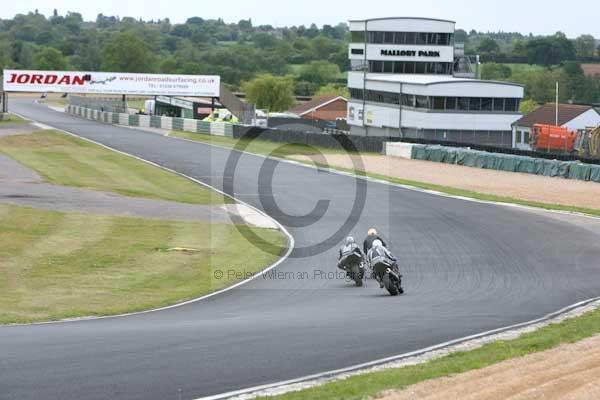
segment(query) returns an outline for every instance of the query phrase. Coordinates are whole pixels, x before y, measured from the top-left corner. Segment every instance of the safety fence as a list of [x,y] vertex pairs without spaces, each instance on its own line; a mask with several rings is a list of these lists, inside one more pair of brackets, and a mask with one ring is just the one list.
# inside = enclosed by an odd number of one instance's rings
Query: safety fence
[[67,112],[87,119],[94,120],[106,123],[143,128],[153,128],[184,131],[194,133],[200,133],[221,136],[233,136],[233,125],[225,122],[209,122],[192,119],[177,118],[161,116],[121,113],[107,112],[73,105],[69,105],[65,108]]
[[342,134],[316,133],[297,131],[273,129],[239,125],[233,127],[233,138],[257,139],[288,144],[300,144],[317,147],[337,149],[353,152],[371,152],[382,153],[385,143],[394,139],[386,137],[372,137]]
[[600,182],[600,165],[588,164],[575,161],[563,161],[515,155],[495,153],[463,148],[455,148],[436,145],[426,145],[402,143],[387,143],[385,153],[388,155],[418,160],[422,160],[480,168],[511,172],[516,172],[587,181]]

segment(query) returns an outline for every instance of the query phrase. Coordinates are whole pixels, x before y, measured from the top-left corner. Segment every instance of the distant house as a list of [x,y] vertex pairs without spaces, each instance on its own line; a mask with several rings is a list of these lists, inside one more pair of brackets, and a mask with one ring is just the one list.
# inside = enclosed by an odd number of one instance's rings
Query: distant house
[[[530,141],[533,125],[537,124],[556,125],[556,103],[550,103],[541,107],[529,114],[523,117],[512,124],[513,140],[513,147],[525,150],[531,150]],[[597,110],[590,106],[563,104],[559,104],[558,121],[558,125],[573,131],[590,127],[595,127],[600,125],[600,115]]]
[[302,118],[311,120],[332,121],[342,118],[346,119],[347,111],[347,99],[341,96],[331,95],[317,97],[307,102],[291,108],[288,112],[297,115]]
[[600,76],[600,64],[581,64],[581,67],[583,71],[586,76],[592,78],[596,76]]

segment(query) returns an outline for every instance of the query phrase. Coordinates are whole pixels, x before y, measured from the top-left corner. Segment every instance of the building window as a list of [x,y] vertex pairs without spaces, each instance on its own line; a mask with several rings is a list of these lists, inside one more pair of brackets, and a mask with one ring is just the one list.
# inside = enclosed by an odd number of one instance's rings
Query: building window
[[492,111],[493,105],[493,99],[491,98],[482,98],[481,101],[481,110],[484,111]]
[[513,98],[506,98],[505,101],[505,111],[510,112],[514,112],[518,111],[518,103],[517,99]]
[[459,97],[458,100],[458,109],[461,110],[469,110],[470,100],[468,97]]
[[385,61],[384,64],[383,72],[386,73],[393,73],[394,69],[394,62],[392,61]]
[[[453,35],[451,33],[421,32],[397,32],[369,31],[366,38],[368,43],[377,44],[416,45],[438,45],[447,46],[452,44],[452,39]],[[360,31],[351,31],[351,43],[365,43],[365,33]]]
[[383,44],[384,35],[383,32],[375,31],[371,32],[369,32],[369,43],[379,44]]
[[470,98],[470,103],[469,110],[473,111],[477,111],[481,110],[481,98],[473,97],[475,98]]
[[417,43],[415,44],[422,45],[427,45],[428,35],[427,33],[418,33],[417,36]]
[[526,144],[530,144],[530,132],[528,131],[524,131],[523,134],[523,143]]
[[394,62],[394,73],[396,74],[400,74],[404,73],[404,67],[405,63],[403,62]]
[[522,142],[522,132],[519,130],[517,130],[516,133],[516,138],[515,140],[516,144],[521,144]]
[[436,110],[444,110],[445,108],[445,97],[433,97],[433,109]]
[[351,34],[351,42],[356,43],[364,43],[366,42],[365,37],[365,32],[363,31],[352,31]]
[[402,94],[402,105],[404,106],[411,107],[415,107],[415,96],[410,94]]
[[394,44],[405,44],[406,42],[406,33],[404,32],[396,32],[394,42]]
[[383,62],[381,61],[370,61],[371,66],[370,68],[370,72],[378,73],[383,72]]
[[[362,89],[358,89],[350,88],[351,99],[364,99],[368,101],[387,104],[401,105],[407,107],[425,109],[440,111],[451,111],[492,112],[491,107],[495,104],[509,104],[518,105],[520,99],[516,98],[491,98],[469,97],[420,96],[422,95],[405,94],[399,95],[398,93],[373,90],[366,90],[363,95]],[[513,107],[500,110],[495,110],[495,112],[514,112]]]
[[394,37],[394,32],[385,32],[384,35],[384,43],[388,44],[392,44],[395,42]]
[[377,61],[371,60],[369,63],[369,72],[376,73],[393,73],[397,74],[401,73],[408,74],[430,74],[449,75],[451,70],[452,65],[451,63],[431,62],[398,61]]
[[496,111],[504,111],[504,99],[502,98],[495,98],[493,104],[493,110]]
[[424,108],[428,109],[429,107],[429,97],[427,96],[416,96],[416,107],[419,108]]
[[446,100],[446,110],[455,110],[457,106],[457,102],[456,97],[447,97]]
[[438,34],[436,33],[429,33],[428,36],[428,44],[431,45],[437,45],[438,38]]

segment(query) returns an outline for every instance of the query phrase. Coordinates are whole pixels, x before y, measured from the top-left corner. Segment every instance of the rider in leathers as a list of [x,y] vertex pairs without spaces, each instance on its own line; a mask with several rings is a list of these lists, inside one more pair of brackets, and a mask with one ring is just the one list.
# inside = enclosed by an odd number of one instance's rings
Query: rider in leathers
[[[393,271],[401,278],[398,267],[397,260],[387,248],[383,244],[380,240],[374,240],[372,248],[369,251],[367,255],[367,262],[371,269],[374,270],[374,268],[377,264],[381,263],[387,266]],[[379,280],[379,277],[376,277],[379,281],[381,289],[384,287],[383,281]],[[400,287],[399,290],[401,294],[405,291]]]
[[376,240],[380,240],[383,246],[387,248],[385,241],[379,236],[377,230],[374,228],[370,228],[367,235],[363,243],[363,251],[365,255],[368,254],[369,250],[373,247],[373,242]]
[[339,251],[338,264],[338,268],[345,270],[346,264],[345,264],[347,259],[350,255],[355,254],[360,257],[361,260],[364,259],[364,255],[359,246],[355,242],[354,237],[348,237],[345,242],[345,244],[341,247]]

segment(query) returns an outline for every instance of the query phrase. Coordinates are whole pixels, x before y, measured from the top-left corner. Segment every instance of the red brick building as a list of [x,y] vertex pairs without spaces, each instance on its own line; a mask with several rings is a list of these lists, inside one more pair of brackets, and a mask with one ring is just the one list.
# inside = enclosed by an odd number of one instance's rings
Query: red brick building
[[288,112],[299,116],[304,119],[330,121],[335,121],[340,118],[346,119],[347,109],[347,99],[341,96],[331,95],[326,95],[315,98],[307,102],[291,108]]

